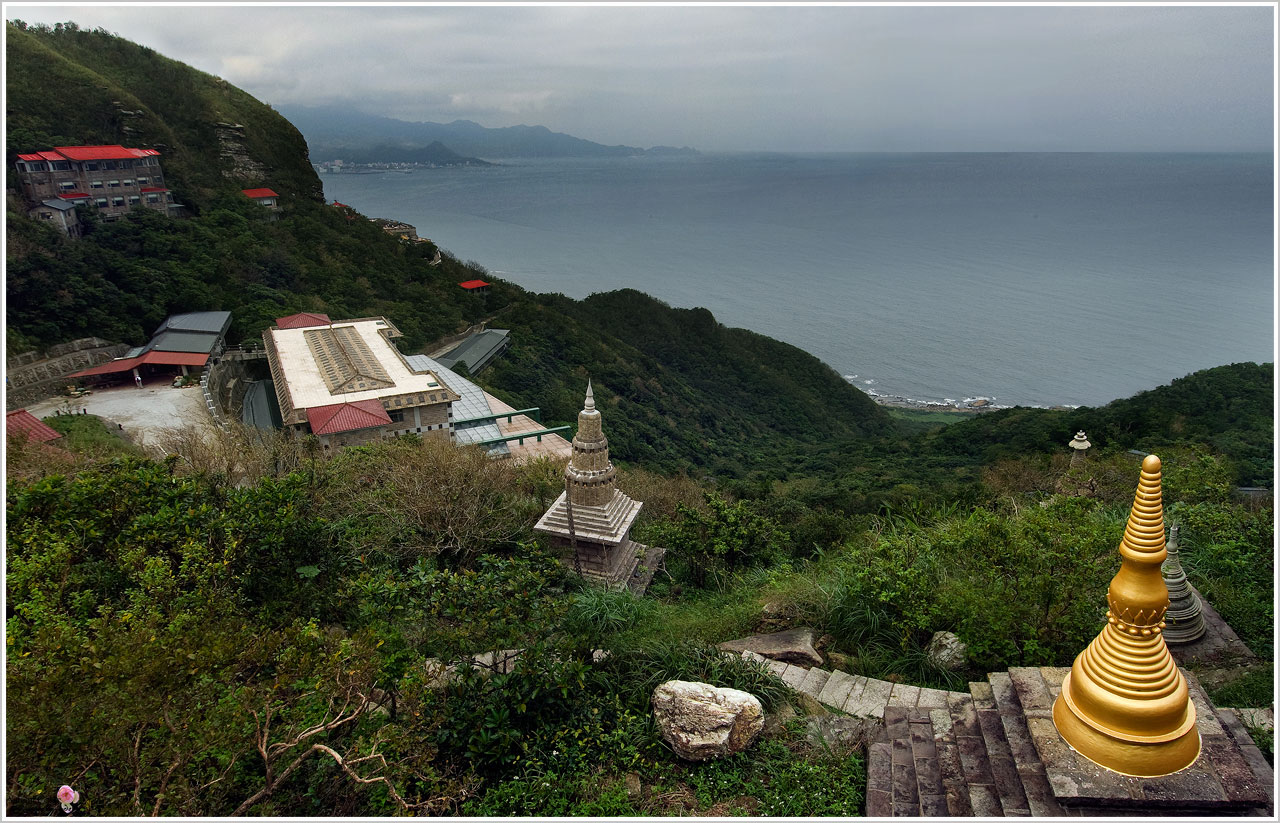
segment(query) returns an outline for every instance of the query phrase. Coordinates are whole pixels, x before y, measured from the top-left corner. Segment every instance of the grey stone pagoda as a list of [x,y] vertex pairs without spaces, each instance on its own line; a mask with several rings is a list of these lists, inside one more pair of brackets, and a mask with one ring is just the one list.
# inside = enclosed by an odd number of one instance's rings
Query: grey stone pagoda
[[1170,603],[1166,617],[1168,624],[1163,633],[1167,644],[1172,645],[1189,643],[1198,639],[1205,633],[1205,628],[1200,600],[1191,588],[1178,556],[1178,523],[1170,526],[1168,541],[1166,545],[1167,557],[1161,566],[1162,575],[1169,593]]
[[1070,466],[1075,466],[1084,462],[1087,451],[1091,445],[1083,431],[1078,431],[1072,440],[1068,442],[1069,447],[1073,449]]
[[603,433],[600,411],[595,408],[593,393],[589,381],[583,410],[579,413],[577,433],[572,442],[572,457],[564,472],[566,489],[536,524],[535,530],[550,536],[555,544],[573,550],[569,562],[584,578],[612,587],[627,585],[636,569],[639,557],[648,547],[633,542],[628,533],[642,506],[641,502],[633,500],[616,488],[616,471],[609,458],[608,442]]

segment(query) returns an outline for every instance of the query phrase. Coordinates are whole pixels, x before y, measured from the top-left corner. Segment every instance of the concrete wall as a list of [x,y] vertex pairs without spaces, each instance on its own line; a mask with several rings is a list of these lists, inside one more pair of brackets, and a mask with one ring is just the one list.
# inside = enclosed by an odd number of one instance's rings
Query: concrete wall
[[66,386],[75,382],[68,375],[109,361],[124,354],[129,348],[127,344],[113,343],[93,336],[54,346],[43,352],[28,352],[8,358],[6,371],[7,385],[6,410],[13,410],[61,394]]

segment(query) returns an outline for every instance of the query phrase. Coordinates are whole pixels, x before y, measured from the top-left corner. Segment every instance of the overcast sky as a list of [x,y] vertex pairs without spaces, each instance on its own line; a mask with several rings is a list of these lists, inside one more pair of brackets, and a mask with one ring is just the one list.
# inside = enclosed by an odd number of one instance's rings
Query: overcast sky
[[99,26],[225,79],[270,104],[344,104],[368,113],[412,120],[468,119],[492,127],[530,123],[607,144],[692,146],[704,150],[849,151],[1010,150],[1270,150],[1273,142],[1273,9],[1269,7],[839,7],[833,8],[749,7],[283,7],[31,6],[9,3],[6,15],[33,23],[73,20],[83,27]]

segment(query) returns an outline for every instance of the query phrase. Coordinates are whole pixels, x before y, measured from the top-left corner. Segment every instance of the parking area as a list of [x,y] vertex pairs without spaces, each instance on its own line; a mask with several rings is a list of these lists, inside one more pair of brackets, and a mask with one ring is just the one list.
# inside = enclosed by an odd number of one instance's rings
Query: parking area
[[132,385],[95,389],[92,394],[78,398],[53,398],[28,406],[27,410],[38,418],[54,415],[56,411],[79,413],[83,409],[89,414],[98,415],[111,425],[122,426],[133,441],[145,447],[155,446],[164,430],[194,426],[200,428],[213,425],[199,387],[174,388],[166,381],[157,381],[146,384],[140,389]]

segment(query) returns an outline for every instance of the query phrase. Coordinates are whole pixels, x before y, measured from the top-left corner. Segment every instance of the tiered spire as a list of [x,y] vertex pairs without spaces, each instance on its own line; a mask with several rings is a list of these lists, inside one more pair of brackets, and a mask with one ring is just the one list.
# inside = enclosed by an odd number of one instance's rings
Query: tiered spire
[[1199,755],[1201,747],[1194,706],[1190,703],[1187,683],[1171,657],[1162,634],[1170,598],[1159,568],[1166,555],[1161,489],[1161,461],[1156,455],[1148,455],[1143,461],[1139,485],[1119,550],[1123,563],[1109,586],[1107,624],[1093,642],[1077,657],[1053,707],[1053,720],[1061,736],[1079,753],[1098,764],[1124,774],[1146,777],[1170,774],[1191,765]]
[[1189,643],[1201,637],[1205,631],[1200,600],[1191,588],[1178,556],[1178,533],[1179,527],[1176,523],[1171,525],[1166,549],[1167,557],[1161,568],[1163,579],[1169,592],[1170,604],[1167,615],[1171,622],[1164,632],[1166,644]]
[[1078,465],[1084,461],[1087,451],[1091,447],[1091,443],[1088,441],[1084,431],[1078,431],[1072,440],[1068,444],[1073,450],[1071,461],[1072,466]]

